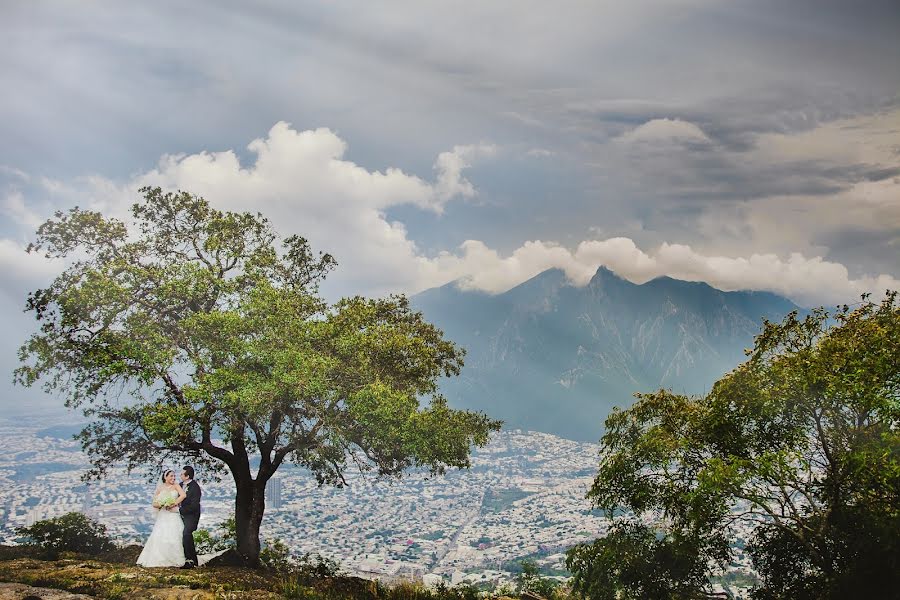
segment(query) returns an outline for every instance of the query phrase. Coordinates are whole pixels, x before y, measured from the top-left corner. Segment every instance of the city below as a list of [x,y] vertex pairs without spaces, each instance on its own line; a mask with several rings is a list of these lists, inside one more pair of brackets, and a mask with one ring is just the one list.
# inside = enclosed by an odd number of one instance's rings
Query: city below
[[[338,561],[342,572],[389,581],[404,579],[495,587],[511,583],[522,560],[532,559],[545,575],[565,578],[564,550],[605,534],[609,521],[584,498],[597,468],[598,445],[572,441],[544,433],[509,430],[495,435],[489,445],[472,453],[472,468],[432,477],[422,473],[411,473],[399,481],[386,481],[352,471],[347,476],[347,487],[318,487],[314,477],[303,469],[285,465],[269,484],[262,538],[282,540],[295,555],[314,554]],[[88,463],[77,442],[70,439],[76,428],[22,420],[0,424],[0,476],[4,481],[0,495],[0,544],[16,544],[15,528],[73,511],[83,512],[105,525],[119,543],[142,543],[151,530],[155,513],[149,504],[157,483],[144,474],[113,471],[103,481],[86,483],[80,479]],[[219,535],[222,522],[233,514],[234,487],[229,479],[214,481],[197,472],[203,491],[201,528]],[[750,573],[748,557],[738,550],[728,572],[732,581],[745,579]],[[750,532],[736,530],[735,547],[741,549]]]

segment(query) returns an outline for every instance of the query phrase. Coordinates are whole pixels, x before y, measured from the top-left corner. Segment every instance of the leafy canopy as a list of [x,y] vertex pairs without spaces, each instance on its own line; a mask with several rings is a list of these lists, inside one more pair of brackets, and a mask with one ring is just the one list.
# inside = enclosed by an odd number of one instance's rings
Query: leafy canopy
[[896,293],[877,304],[865,297],[857,307],[840,307],[832,315],[821,308],[802,318],[792,313],[781,323],[766,322],[746,361],[716,383],[706,398],[692,398],[665,391],[638,395],[634,406],[610,414],[601,443],[599,472],[588,495],[594,505],[609,512],[627,508],[631,517],[616,520],[606,537],[571,550],[568,559],[576,590],[590,598],[710,598],[709,578],[733,559],[729,541],[738,527],[754,531],[749,550],[762,582],[754,592],[756,598],[799,598],[886,597],[900,586],[900,310]]
[[30,526],[17,528],[16,534],[23,537],[25,542],[46,551],[55,552],[67,551],[95,555],[114,550],[115,546],[108,534],[105,525],[99,523],[80,513],[70,512],[58,517],[39,521]]
[[342,484],[348,464],[386,476],[399,476],[406,468],[421,467],[440,474],[447,467],[468,467],[471,444],[483,444],[499,424],[480,413],[451,410],[436,390],[439,377],[459,374],[465,351],[446,339],[399,295],[375,300],[353,296],[329,305],[318,294],[318,285],[336,264],[331,255],[313,252],[304,237],[292,236],[280,240],[263,216],[215,210],[206,200],[185,192],[165,193],[160,188],[143,188],[143,201],[132,206],[132,225],[77,207],[42,224],[30,251],[68,260],[69,267],[48,286],[29,295],[27,307],[36,316],[40,329],[21,347],[16,382],[29,386],[42,379],[45,389],[62,393],[69,407],[80,409],[94,421],[78,436],[93,462],[88,477],[102,477],[112,465],[124,464],[129,470],[187,456],[211,470],[229,469],[239,483],[251,480],[249,456],[259,452],[261,459],[255,480],[263,483],[287,459],[310,468],[322,483]]

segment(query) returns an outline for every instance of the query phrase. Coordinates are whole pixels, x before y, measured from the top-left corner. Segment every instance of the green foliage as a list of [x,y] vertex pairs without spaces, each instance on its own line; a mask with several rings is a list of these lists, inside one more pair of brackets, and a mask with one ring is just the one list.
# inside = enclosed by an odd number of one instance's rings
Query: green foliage
[[[832,314],[820,308],[801,320],[793,313],[780,323],[766,322],[745,362],[715,384],[706,398],[691,398],[664,391],[638,395],[633,407],[611,413],[601,443],[599,472],[587,497],[610,516],[623,506],[635,516],[617,518],[606,537],[570,550],[567,563],[573,574],[573,590],[590,598],[695,598],[709,594],[708,580],[730,562],[729,529],[734,522],[757,528],[748,550],[761,579],[754,598],[804,598],[883,597],[900,586],[900,409],[900,310],[895,293],[889,293],[881,304],[866,300],[854,308],[840,307]],[[638,524],[656,521],[657,527]]]
[[708,586],[708,565],[705,561],[709,551],[696,539],[685,538],[681,533],[661,532],[636,523],[621,521],[614,525],[606,536],[593,542],[576,546],[567,554],[567,566],[573,574],[572,587],[576,593],[593,600],[614,600],[620,598],[691,598],[704,597],[704,591]]
[[489,489],[484,496],[481,509],[483,513],[494,513],[501,512],[511,507],[517,501],[527,497],[533,493],[524,491],[517,488],[501,488],[499,489]]
[[327,597],[314,588],[304,584],[301,579],[295,576],[287,576],[280,579],[277,587],[277,591],[280,596],[288,600],[319,600]]
[[80,513],[70,512],[62,516],[40,521],[28,527],[21,527],[16,529],[16,534],[25,538],[26,543],[34,545],[45,551],[56,552],[67,551],[95,555],[114,550],[116,547],[108,535],[106,527]]
[[518,592],[531,592],[539,595],[545,598],[554,598],[556,595],[558,584],[555,580],[541,577],[537,564],[533,561],[527,560],[521,561],[521,572],[517,577],[517,588]]
[[195,530],[193,534],[196,549],[198,554],[209,554],[235,548],[236,528],[234,516],[228,518],[219,525],[221,532],[220,536],[215,536],[207,530],[203,529]]
[[265,567],[281,572],[286,572],[290,570],[293,564],[288,546],[281,540],[277,539],[267,540],[260,554],[260,563]]
[[[318,285],[337,264],[329,254],[315,254],[299,235],[280,239],[263,216],[215,210],[206,200],[185,192],[165,193],[160,188],[143,188],[143,201],[131,207],[134,226],[77,207],[42,224],[29,250],[68,261],[69,267],[46,287],[29,294],[27,305],[40,327],[20,348],[16,382],[29,386],[41,381],[48,392],[62,392],[69,407],[81,409],[92,421],[78,436],[93,465],[85,477],[103,477],[112,465],[135,468],[187,461],[202,467],[208,476],[230,471],[236,485],[236,548],[247,562],[257,563],[260,547],[258,533],[264,509],[264,484],[287,459],[310,469],[321,484],[343,485],[346,468],[357,468],[386,477],[399,477],[409,468],[423,468],[440,475],[447,467],[468,468],[471,446],[484,444],[500,424],[481,413],[453,410],[437,392],[439,377],[459,375],[465,353],[411,307],[405,296],[344,298],[331,306],[318,296]],[[249,456],[260,455],[259,469],[251,472]],[[116,401],[123,391],[131,396],[129,403]]]
[[[438,584],[433,592],[429,590],[423,590],[423,594],[429,594],[425,598],[431,597],[435,600],[479,600],[482,596],[477,587],[469,584],[462,584],[451,587],[442,582]],[[392,588],[388,588],[388,593],[384,594],[385,598],[392,600],[391,594]],[[402,596],[396,599],[401,600]]]
[[216,545],[217,540],[212,536],[208,530],[203,529],[199,529],[194,531],[192,535],[197,553],[201,555],[204,554],[208,554],[216,552]]
[[116,583],[104,589],[103,597],[109,600],[121,600],[127,597],[132,590],[129,586],[121,583]]
[[331,578],[338,577],[341,573],[340,565],[338,561],[318,554],[305,553],[296,562],[295,570],[308,577],[319,578]]

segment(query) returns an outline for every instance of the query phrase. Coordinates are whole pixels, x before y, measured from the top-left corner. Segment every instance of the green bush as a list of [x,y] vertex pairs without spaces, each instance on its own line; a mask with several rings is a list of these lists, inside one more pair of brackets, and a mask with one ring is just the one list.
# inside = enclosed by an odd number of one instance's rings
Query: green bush
[[36,522],[33,526],[16,528],[16,534],[25,538],[25,542],[48,552],[69,551],[84,554],[96,555],[114,550],[116,546],[108,535],[106,527],[80,513],[71,512],[61,516]]
[[194,531],[193,536],[196,549],[198,554],[210,554],[231,549],[235,547],[235,522],[234,517],[230,517],[218,525],[222,531],[221,535],[217,537],[212,535],[208,530],[200,529]]
[[203,529],[199,529],[194,531],[192,535],[197,553],[198,555],[209,554],[215,552],[218,539],[213,537],[208,530]]
[[322,596],[317,593],[315,589],[303,584],[296,576],[292,577],[287,577],[279,581],[277,588],[280,595],[289,600],[319,600]]
[[287,545],[280,539],[267,540],[260,553],[260,561],[263,566],[281,572],[286,572],[290,570],[292,566],[290,551]]
[[555,598],[558,585],[557,581],[547,578],[541,577],[536,562],[529,560],[523,560],[521,564],[522,571],[517,578],[518,588],[518,592],[531,592],[546,598]]
[[315,554],[306,553],[297,560],[296,568],[299,572],[308,577],[323,578],[333,578],[340,575],[340,565],[338,561]]

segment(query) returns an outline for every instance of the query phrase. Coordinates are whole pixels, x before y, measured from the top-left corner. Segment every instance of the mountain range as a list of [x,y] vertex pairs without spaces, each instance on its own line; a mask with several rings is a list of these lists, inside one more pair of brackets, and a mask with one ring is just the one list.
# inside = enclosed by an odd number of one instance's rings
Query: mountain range
[[580,441],[596,441],[602,435],[604,419],[614,406],[626,407],[632,403],[634,392],[648,392],[664,387],[680,393],[703,394],[715,381],[742,361],[764,319],[777,320],[798,307],[785,298],[766,292],[724,292],[702,283],[662,277],[635,285],[602,266],[585,287],[575,287],[560,269],[550,269],[505,292],[494,295],[461,289],[457,281],[413,295],[411,303],[467,352],[461,376],[443,380],[440,389],[454,407],[480,410],[505,421],[505,427],[541,431]]

